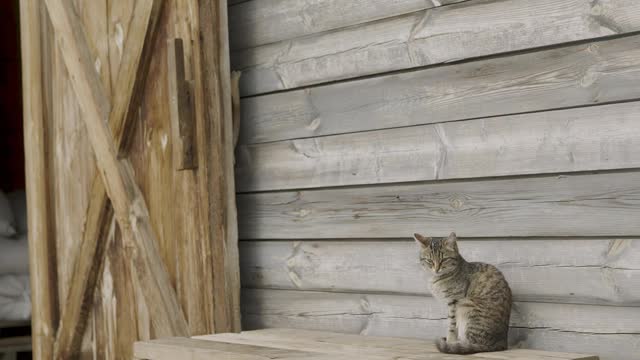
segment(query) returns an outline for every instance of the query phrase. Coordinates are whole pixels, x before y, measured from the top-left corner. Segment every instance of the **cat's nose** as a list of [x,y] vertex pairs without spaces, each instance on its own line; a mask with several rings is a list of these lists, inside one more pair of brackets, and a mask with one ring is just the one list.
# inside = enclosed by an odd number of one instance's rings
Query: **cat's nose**
[[438,273],[439,273],[441,265],[440,263],[436,263],[435,266],[435,272]]

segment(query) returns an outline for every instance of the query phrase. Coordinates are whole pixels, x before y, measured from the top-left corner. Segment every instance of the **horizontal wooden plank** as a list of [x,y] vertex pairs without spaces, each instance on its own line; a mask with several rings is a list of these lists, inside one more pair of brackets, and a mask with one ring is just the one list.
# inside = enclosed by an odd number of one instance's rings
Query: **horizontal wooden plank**
[[[245,290],[243,295],[245,329],[272,327],[284,327],[314,330],[326,330],[366,335],[408,337],[432,339],[446,334],[446,309],[432,298],[415,296],[370,295],[276,290]],[[531,303],[514,303],[510,340],[511,346],[556,351],[600,354],[602,360],[633,360],[640,341],[639,312],[636,308],[604,306]]]
[[[198,336],[197,338],[213,341],[226,341],[239,344],[263,344],[280,348],[286,348],[294,350],[305,349],[347,357],[349,355],[361,358],[366,355],[367,360],[373,357],[390,360],[396,359],[429,360],[443,360],[468,359],[468,357],[456,355],[446,355],[438,352],[434,343],[422,339],[370,336],[321,331],[313,331],[301,329],[269,328],[251,331],[245,331],[240,334],[222,334]],[[551,352],[526,349],[512,349],[507,351],[473,354],[474,359],[542,360],[558,360],[562,359],[581,360],[598,360],[596,356],[572,353]]]
[[[550,239],[546,240],[467,240],[460,242],[460,251],[468,261],[480,261],[495,264],[505,275],[510,284],[515,298],[520,301],[529,301],[640,306],[640,245],[640,240],[630,239],[600,240],[573,240]],[[400,293],[430,295],[429,283],[432,275],[420,267],[418,260],[418,250],[413,240],[403,241],[328,241],[241,241],[241,257],[242,283],[245,287],[350,292]]]
[[486,0],[466,2],[427,10],[385,20],[238,51],[232,53],[232,68],[242,70],[241,91],[242,95],[251,95],[374,74],[448,62],[470,58],[633,32],[640,30],[640,4],[635,0],[536,0]]
[[627,103],[472,120],[322,137],[241,146],[238,152],[236,175],[238,191],[258,191],[432,180],[613,169],[640,168],[640,121],[640,102]]
[[640,35],[517,55],[432,68],[416,71],[243,99],[241,143],[247,144],[398,127],[561,108],[640,98]]
[[239,230],[241,239],[409,238],[414,232],[423,232],[433,236],[445,236],[454,230],[462,237],[481,237],[544,236],[552,237],[575,236],[640,236],[640,222],[631,220],[640,218],[640,171],[581,175],[569,175],[491,180],[442,182],[385,186],[377,186],[301,191],[241,194],[237,196],[239,207]]
[[395,1],[383,0],[362,0],[354,1],[332,0],[262,0],[245,2],[229,9],[230,43],[231,50],[253,47],[349,26],[405,14],[448,4],[461,2],[467,0],[446,0],[436,1],[414,0]]
[[281,359],[295,359],[309,358],[315,354],[308,352],[286,350],[260,346],[251,346],[209,341],[200,339],[190,338],[166,338],[149,341],[135,343],[134,348],[134,352],[135,356],[140,358],[157,360],[185,358],[194,359],[203,359],[221,358],[227,360],[258,360]]

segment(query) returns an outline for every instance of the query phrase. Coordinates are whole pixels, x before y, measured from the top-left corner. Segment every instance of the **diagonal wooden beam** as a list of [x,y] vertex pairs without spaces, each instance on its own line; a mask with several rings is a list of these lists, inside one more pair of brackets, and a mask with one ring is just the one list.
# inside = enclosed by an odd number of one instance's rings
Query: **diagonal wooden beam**
[[[113,218],[113,211],[100,175],[96,174],[93,179],[86,216],[85,227],[79,249],[71,261],[74,265],[65,306],[63,310],[55,344],[55,359],[66,359],[79,352],[94,291],[99,280],[101,267],[104,261],[104,250],[106,246],[104,240],[106,231]],[[116,148],[122,153],[127,145],[124,135],[129,131],[136,116],[141,93],[147,76],[158,22],[162,11],[164,0],[141,0],[136,2],[129,28],[129,34],[124,44],[121,64],[117,78],[113,102],[109,118],[109,124],[115,139]]]
[[152,321],[156,335],[162,337],[188,335],[187,323],[164,265],[160,257],[144,197],[134,181],[133,170],[128,160],[118,160],[118,151],[113,134],[107,123],[109,116],[109,103],[96,73],[93,69],[89,47],[79,20],[74,12],[72,0],[45,0],[55,31],[58,36],[58,45],[69,73],[71,82],[78,99],[92,147],[96,156],[98,169],[114,211],[117,221],[126,239],[133,239],[134,250],[131,254],[147,305],[153,315]]

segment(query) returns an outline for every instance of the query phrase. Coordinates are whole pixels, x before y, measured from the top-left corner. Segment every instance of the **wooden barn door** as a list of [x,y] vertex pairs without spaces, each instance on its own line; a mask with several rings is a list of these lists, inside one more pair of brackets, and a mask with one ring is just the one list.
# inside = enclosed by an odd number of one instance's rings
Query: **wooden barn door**
[[66,359],[70,358],[131,359],[133,342],[140,339],[239,331],[239,282],[236,215],[233,172],[233,144],[226,5],[225,0],[21,0],[21,22],[30,254],[32,280],[34,359]]

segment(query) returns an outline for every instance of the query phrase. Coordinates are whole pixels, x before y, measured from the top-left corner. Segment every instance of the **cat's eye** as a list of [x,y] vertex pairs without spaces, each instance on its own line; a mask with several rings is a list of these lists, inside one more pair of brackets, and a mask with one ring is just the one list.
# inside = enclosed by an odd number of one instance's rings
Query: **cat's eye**
[[445,258],[442,262],[443,264],[446,263],[450,263],[455,259],[449,258]]
[[421,259],[421,262],[424,264],[425,263],[429,265],[430,266],[434,265],[433,264],[433,261],[429,259],[423,259],[425,258]]

